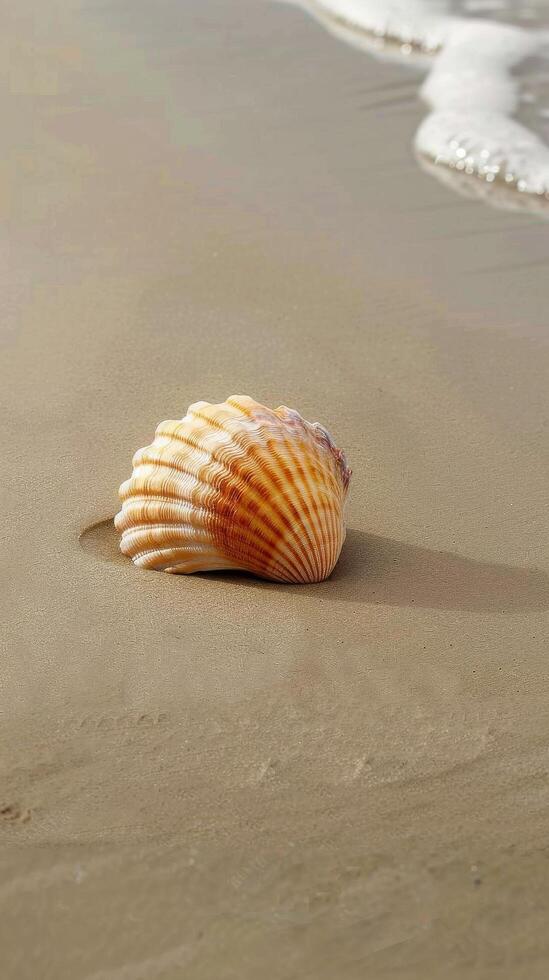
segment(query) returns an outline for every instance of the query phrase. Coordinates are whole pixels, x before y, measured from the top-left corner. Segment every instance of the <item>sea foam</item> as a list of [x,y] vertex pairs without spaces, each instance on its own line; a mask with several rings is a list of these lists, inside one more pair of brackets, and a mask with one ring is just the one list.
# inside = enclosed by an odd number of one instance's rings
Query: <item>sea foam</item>
[[431,110],[419,127],[415,137],[415,150],[424,166],[466,193],[475,193],[489,198],[493,203],[513,208],[549,209],[549,148],[541,136],[514,118],[520,106],[521,80],[517,68],[532,58],[546,59],[549,48],[549,33],[545,30],[469,15],[476,12],[505,15],[507,8],[503,2],[480,0],[459,4],[445,0],[295,0],[334,34],[351,44],[386,57],[405,59],[427,72],[420,94]]

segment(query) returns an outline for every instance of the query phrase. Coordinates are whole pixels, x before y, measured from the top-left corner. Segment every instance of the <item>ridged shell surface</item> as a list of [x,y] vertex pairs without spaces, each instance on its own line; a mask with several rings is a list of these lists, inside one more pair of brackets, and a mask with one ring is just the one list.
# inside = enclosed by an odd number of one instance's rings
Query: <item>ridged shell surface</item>
[[159,424],[152,444],[134,454],[132,476],[119,489],[122,507],[114,522],[121,533],[121,550],[139,566],[176,574],[237,568],[273,581],[301,583],[321,581],[330,575],[338,559],[345,536],[343,510],[351,475],[343,453],[336,448],[328,432],[318,423],[308,423],[298,413],[283,406],[272,411],[247,396],[233,396],[220,405],[201,402],[191,405],[184,419]]

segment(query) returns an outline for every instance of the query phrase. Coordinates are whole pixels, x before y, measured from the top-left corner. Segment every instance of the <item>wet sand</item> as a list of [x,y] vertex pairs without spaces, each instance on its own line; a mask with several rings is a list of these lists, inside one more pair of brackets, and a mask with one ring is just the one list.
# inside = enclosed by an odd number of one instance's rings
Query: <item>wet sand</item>
[[[548,224],[538,217],[501,212],[459,197],[419,168],[409,147],[421,116],[413,74],[341,45],[297,8],[251,0],[144,3],[21,2],[17,12],[3,12],[2,43],[11,74],[0,96],[7,119],[4,200],[9,244],[2,392],[6,452],[4,630],[1,691],[0,918],[3,975],[14,980],[253,980],[332,980],[544,978],[547,974],[549,893],[547,441],[549,429]],[[346,548],[331,580],[316,586],[277,586],[234,575],[178,577],[138,571],[119,554],[111,520],[135,450],[150,441],[159,420],[181,416],[196,399],[216,400],[244,392],[270,405],[287,404],[328,426],[353,467]]]

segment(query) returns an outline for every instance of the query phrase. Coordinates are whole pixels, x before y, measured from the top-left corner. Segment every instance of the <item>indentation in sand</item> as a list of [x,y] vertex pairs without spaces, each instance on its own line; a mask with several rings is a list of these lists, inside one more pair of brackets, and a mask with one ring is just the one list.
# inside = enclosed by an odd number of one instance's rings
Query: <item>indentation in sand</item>
[[120,551],[119,544],[120,537],[113,523],[114,518],[110,518],[94,523],[83,530],[79,536],[79,542],[82,549],[86,552],[103,561],[126,565],[131,563]]
[[30,809],[26,807],[22,807],[19,803],[12,803],[0,804],[0,825],[5,822],[10,823],[26,823],[30,820],[32,815]]

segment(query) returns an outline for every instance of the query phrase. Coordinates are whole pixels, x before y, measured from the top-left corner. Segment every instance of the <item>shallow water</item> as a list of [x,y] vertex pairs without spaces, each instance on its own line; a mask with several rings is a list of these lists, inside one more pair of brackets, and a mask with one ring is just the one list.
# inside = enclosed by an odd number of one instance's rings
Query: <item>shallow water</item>
[[378,57],[411,62],[422,72],[421,95],[430,110],[415,134],[415,148],[421,165],[463,193],[478,196],[499,207],[547,213],[549,198],[549,83],[549,10],[546,5],[509,4],[497,2],[399,2],[387,3],[371,0],[297,0],[306,9],[339,38]]

